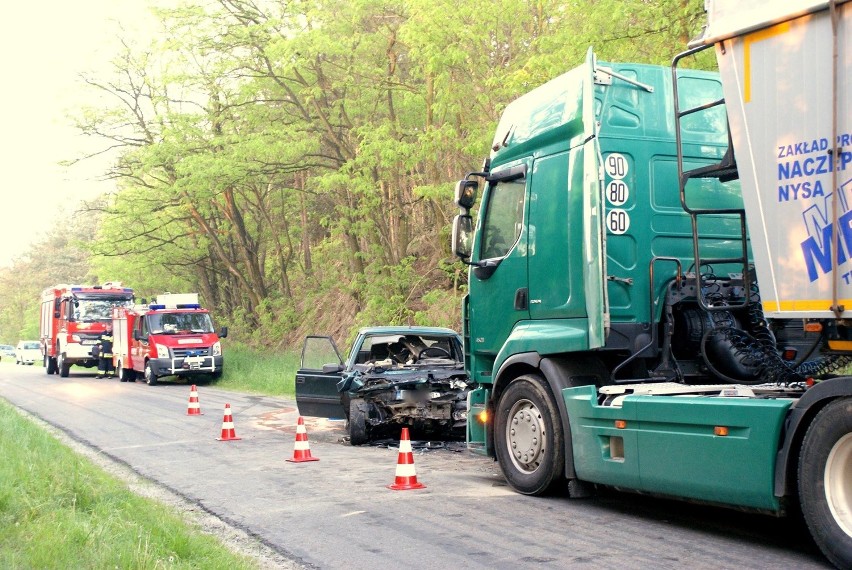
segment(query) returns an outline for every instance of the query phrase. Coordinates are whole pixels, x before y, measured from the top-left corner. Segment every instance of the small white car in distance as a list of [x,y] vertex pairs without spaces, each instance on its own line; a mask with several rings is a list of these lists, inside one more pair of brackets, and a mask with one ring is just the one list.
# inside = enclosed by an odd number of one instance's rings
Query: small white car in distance
[[26,341],[22,340],[16,345],[15,354],[16,364],[25,364],[32,365],[37,361],[41,361],[42,359],[41,347],[39,341]]

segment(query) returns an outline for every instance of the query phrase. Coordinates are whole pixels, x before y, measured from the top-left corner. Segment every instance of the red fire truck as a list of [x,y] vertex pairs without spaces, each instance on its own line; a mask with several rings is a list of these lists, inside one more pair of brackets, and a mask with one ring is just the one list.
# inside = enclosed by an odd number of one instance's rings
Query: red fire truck
[[156,385],[162,376],[205,375],[209,378],[219,378],[223,369],[223,359],[220,339],[227,336],[227,326],[216,333],[208,310],[201,307],[197,294],[160,294],[154,303],[149,305],[117,306],[112,313],[114,335],[113,358],[118,377],[122,382],[135,381],[137,377],[143,378],[148,385]]
[[113,307],[128,306],[133,303],[133,289],[123,287],[120,283],[107,283],[103,285],[91,286],[69,285],[61,284],[45,289],[42,295],[40,321],[40,339],[43,358],[47,374],[58,374],[62,377],[68,377],[70,366],[77,365],[89,368],[97,365],[97,358],[92,357],[92,349],[111,322]]

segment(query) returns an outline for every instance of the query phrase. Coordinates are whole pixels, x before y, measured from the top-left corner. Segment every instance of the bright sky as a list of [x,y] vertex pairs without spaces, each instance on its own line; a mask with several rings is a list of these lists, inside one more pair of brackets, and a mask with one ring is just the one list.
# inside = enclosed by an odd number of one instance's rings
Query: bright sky
[[13,258],[22,256],[31,244],[40,240],[59,220],[61,212],[73,211],[81,199],[88,199],[113,189],[112,184],[96,180],[106,167],[103,161],[68,168],[60,166],[58,162],[76,158],[95,148],[92,141],[77,135],[70,117],[81,105],[97,105],[98,98],[80,83],[80,73],[106,73],[117,50],[118,36],[124,36],[143,43],[157,27],[147,9],[150,0],[46,0],[39,3],[5,2],[0,27],[0,72],[3,78],[0,90],[0,128],[2,133],[0,191],[0,267],[9,266]]

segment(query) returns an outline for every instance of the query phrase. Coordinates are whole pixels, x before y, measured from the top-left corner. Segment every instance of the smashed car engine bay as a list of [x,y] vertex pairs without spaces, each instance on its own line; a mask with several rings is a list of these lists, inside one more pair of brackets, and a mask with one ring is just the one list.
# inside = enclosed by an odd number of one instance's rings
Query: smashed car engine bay
[[427,357],[400,363],[391,358],[380,361],[359,364],[338,383],[338,391],[350,394],[349,412],[351,444],[359,445],[385,432],[398,434],[399,427],[409,427],[418,432],[425,434],[439,435],[444,438],[464,438],[467,412],[467,395],[471,387],[468,377],[462,364],[451,359]]

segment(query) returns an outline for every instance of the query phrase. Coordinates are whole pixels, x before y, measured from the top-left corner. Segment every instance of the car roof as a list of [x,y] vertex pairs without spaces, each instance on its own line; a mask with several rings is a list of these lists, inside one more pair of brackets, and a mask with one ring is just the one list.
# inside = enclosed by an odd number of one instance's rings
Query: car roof
[[461,336],[457,332],[451,329],[442,327],[412,326],[372,326],[359,329],[359,334],[364,335],[385,335],[404,334],[433,335],[444,335]]

